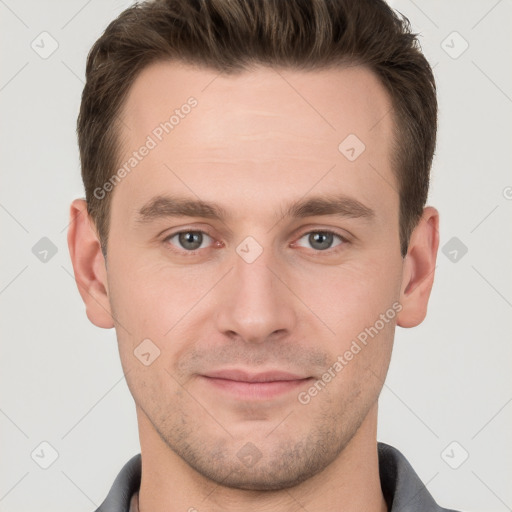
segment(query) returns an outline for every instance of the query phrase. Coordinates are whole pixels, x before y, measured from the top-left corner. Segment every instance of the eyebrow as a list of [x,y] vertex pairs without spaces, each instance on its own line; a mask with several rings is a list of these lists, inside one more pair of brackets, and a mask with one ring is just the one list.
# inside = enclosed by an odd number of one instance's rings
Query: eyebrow
[[[199,217],[225,222],[229,217],[228,212],[218,204],[197,199],[190,199],[178,196],[158,195],[149,200],[137,213],[135,220],[137,224],[147,224],[157,219],[171,217]],[[281,208],[281,217],[302,218],[313,216],[326,216],[330,215],[345,218],[357,218],[369,221],[374,220],[376,216],[375,211],[354,198],[343,195],[334,195],[332,196],[318,196],[299,200],[288,205],[285,209]]]

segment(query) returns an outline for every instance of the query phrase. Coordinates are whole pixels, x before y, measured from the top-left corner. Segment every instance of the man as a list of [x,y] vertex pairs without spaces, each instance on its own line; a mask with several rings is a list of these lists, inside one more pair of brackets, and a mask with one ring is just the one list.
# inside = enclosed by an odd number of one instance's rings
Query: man
[[90,321],[101,328],[115,327],[123,370],[136,406],[141,452],[125,465],[98,511],[105,512],[145,512],[261,510],[276,511],[442,511],[399,450],[376,441],[378,400],[391,357],[395,326],[414,327],[424,320],[433,280],[439,238],[437,209],[425,207],[436,134],[437,110],[434,77],[405,19],[400,18],[381,0],[280,0],[166,0],[131,7],[114,20],[91,50],[78,124],[78,134],[86,199],[73,200],[68,241],[77,283]]

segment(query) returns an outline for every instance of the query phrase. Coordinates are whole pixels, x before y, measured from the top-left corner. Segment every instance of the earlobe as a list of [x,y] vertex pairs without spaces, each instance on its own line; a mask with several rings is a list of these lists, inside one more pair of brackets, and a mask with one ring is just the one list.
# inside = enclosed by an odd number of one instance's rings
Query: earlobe
[[87,211],[87,205],[85,199],[75,199],[70,206],[70,222],[68,230],[67,240],[75,277],[79,292],[86,307],[86,315],[94,325],[104,328],[112,328],[114,325],[108,293],[107,277],[104,257],[101,251],[100,243],[91,219]]
[[433,286],[439,240],[439,213],[434,207],[426,207],[418,224],[411,235],[408,252],[405,259],[400,297],[400,302],[403,308],[397,317],[397,325],[404,327],[413,327],[419,325],[424,319],[426,315],[429,297]]

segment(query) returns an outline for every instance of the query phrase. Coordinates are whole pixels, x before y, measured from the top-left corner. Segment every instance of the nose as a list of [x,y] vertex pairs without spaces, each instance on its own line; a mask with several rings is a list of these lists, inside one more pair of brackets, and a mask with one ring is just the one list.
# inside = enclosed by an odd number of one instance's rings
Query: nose
[[287,285],[288,280],[282,266],[271,253],[271,249],[265,249],[255,261],[249,262],[235,252],[233,259],[233,268],[222,282],[219,289],[218,306],[216,318],[218,331],[231,338],[238,338],[249,343],[263,343],[271,338],[284,337],[292,332],[297,320],[295,308],[297,300]]

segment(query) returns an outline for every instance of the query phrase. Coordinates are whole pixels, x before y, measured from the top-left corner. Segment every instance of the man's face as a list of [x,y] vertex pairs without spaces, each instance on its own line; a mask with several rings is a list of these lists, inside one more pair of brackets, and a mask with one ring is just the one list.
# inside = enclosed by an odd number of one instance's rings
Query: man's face
[[[389,98],[373,73],[360,67],[312,72],[259,69],[233,77],[173,63],[157,63],[144,70],[133,85],[122,113],[120,167],[145,143],[150,149],[113,190],[108,249],[108,293],[115,323],[123,368],[137,407],[141,444],[169,448],[167,457],[180,457],[199,473],[225,485],[253,489],[277,489],[304,481],[332,463],[373,413],[387,371],[396,321],[388,311],[400,296],[402,268],[398,230],[399,197],[391,165],[392,124]],[[225,214],[222,219],[188,210],[188,215],[161,216],[166,207],[148,208],[155,198],[168,196],[177,199],[213,203]],[[343,197],[350,200],[339,213],[304,209],[287,213],[290,205],[315,199],[331,200]],[[157,128],[178,109],[182,115],[169,133]],[[363,344],[357,336],[377,323],[377,327]],[[330,369],[331,380],[326,383],[311,387]],[[197,106],[181,108],[194,96]]]

